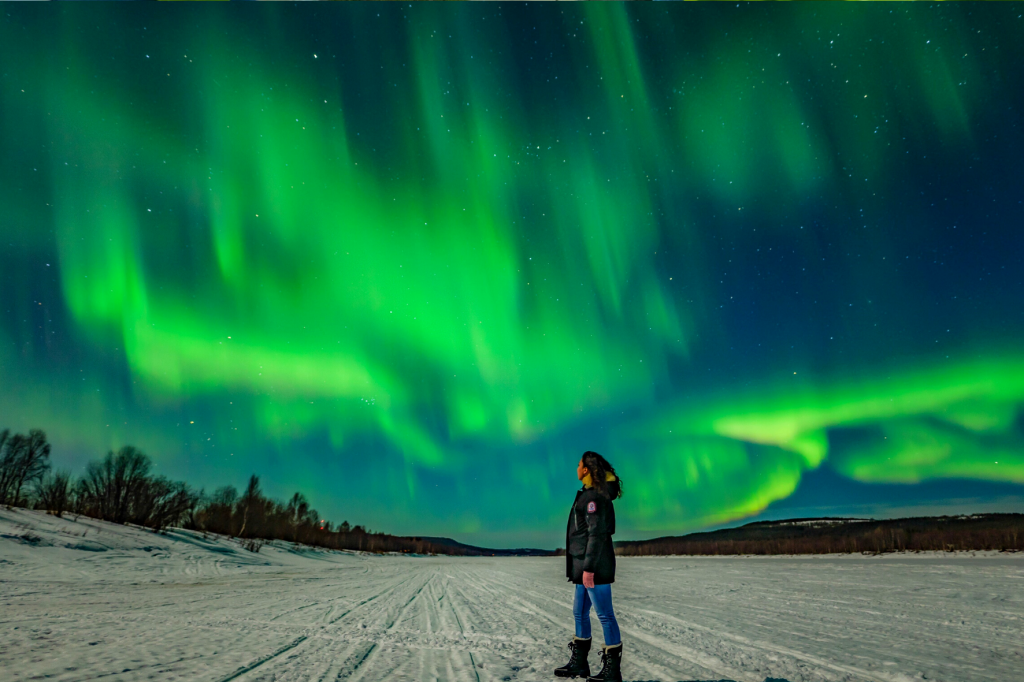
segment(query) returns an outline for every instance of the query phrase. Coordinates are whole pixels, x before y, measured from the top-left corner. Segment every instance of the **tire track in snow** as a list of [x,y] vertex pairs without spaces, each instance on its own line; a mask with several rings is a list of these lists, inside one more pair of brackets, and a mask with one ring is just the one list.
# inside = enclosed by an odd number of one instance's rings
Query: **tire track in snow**
[[421,594],[426,586],[433,578],[433,576],[429,576],[426,580],[413,594],[387,626],[384,629],[389,631],[394,629],[397,622],[407,613],[409,608]]
[[339,673],[336,679],[342,679],[355,681],[361,678],[365,673],[365,669],[361,668],[373,652],[378,650],[378,646],[376,642],[372,642],[366,649],[354,664],[351,671],[346,675]]
[[[616,616],[622,634],[640,641],[673,657],[680,658],[696,666],[701,672],[707,671],[724,678],[728,678],[741,682],[761,682],[765,677],[744,672],[727,665],[718,658],[669,642],[640,628],[624,625],[622,609],[616,608]],[[556,624],[561,624],[563,619],[558,618],[537,605],[520,598],[520,602],[531,612]],[[523,590],[530,596],[554,603],[563,608],[567,608],[571,612],[571,605],[531,590]],[[652,661],[637,659],[632,662],[651,668],[660,676],[665,674],[665,669]],[[635,649],[632,658],[636,658],[640,652]]]
[[270,618],[267,622],[272,622],[278,620],[283,617],[291,614],[321,605],[323,602],[319,601],[288,609]]
[[181,657],[171,661],[154,663],[135,667],[130,669],[125,669],[107,673],[95,674],[91,674],[85,678],[80,678],[81,682],[86,682],[90,680],[102,679],[108,677],[121,675],[128,672],[136,672],[143,669],[172,665],[186,661],[199,659],[204,657],[204,653],[195,656]]
[[687,622],[672,616],[641,608],[640,612],[648,614],[654,617],[672,621],[686,628],[711,633],[718,637],[730,640],[746,649],[769,655],[776,654],[782,654],[811,664],[818,667],[851,676],[856,679],[870,680],[874,682],[898,682],[906,677],[901,675],[894,676],[884,673],[874,672],[850,666],[832,663],[815,656],[772,643],[752,640],[724,631],[714,631],[710,628]]
[[[333,662],[340,653],[335,651],[337,639],[327,627],[336,623],[361,608],[394,592],[415,578],[415,574],[388,584],[377,593],[353,606],[318,628],[328,636],[312,636],[304,648],[303,657],[327,659],[326,671],[320,678],[330,680],[347,679],[364,667],[366,661],[379,647],[379,643],[371,642],[371,647],[361,652],[362,646],[349,647],[348,651],[344,653],[346,661],[340,665]],[[291,609],[289,613],[325,603],[321,601],[295,609]],[[354,650],[359,659],[353,665],[350,660]],[[385,575],[381,578],[394,580],[395,576]],[[291,667],[281,672],[287,677]],[[259,665],[271,663],[270,658]],[[346,673],[346,668],[351,665],[353,669]],[[312,622],[306,625],[316,627]],[[277,663],[279,659],[272,662]]]
[[[469,659],[474,675],[476,682],[480,682],[479,672],[478,672],[476,662],[471,651],[467,651]],[[465,630],[458,613],[453,606],[452,612],[455,617],[460,633],[465,638]],[[452,602],[449,598],[449,606]],[[447,595],[447,586],[445,592]]]
[[360,602],[328,622],[328,625],[333,625],[357,609],[381,597],[394,591],[407,582],[413,579],[411,575],[410,577],[383,590]]
[[[339,674],[339,679],[356,681],[363,678],[372,667],[382,648],[379,641],[372,641],[369,647],[354,665],[349,673],[342,678]],[[418,599],[433,576],[428,576],[424,583],[419,586],[397,612],[383,628],[385,635],[392,633],[414,602]],[[384,679],[384,675],[392,674],[402,663],[398,663],[384,671],[373,670],[378,679]],[[397,585],[389,592],[393,595],[397,592],[398,588],[410,582],[416,577],[415,573],[411,577]]]
[[[347,616],[395,591],[415,577],[411,576],[387,584],[376,593],[352,606],[333,618],[328,618],[335,608],[334,603],[342,598],[330,600],[331,605],[321,618],[321,624],[317,626],[324,636],[318,637],[318,645],[306,656],[316,656],[327,661],[323,673],[313,674],[310,678],[324,681],[349,679],[361,669],[367,659],[378,647],[378,643],[370,642],[367,648],[365,642],[349,646],[342,652],[335,651],[338,635],[345,636],[344,627],[339,634],[338,628],[334,626]],[[383,575],[384,580],[394,580],[394,575]],[[339,653],[343,660],[338,663]],[[352,658],[357,658],[353,664]]]
[[256,660],[252,663],[239,669],[235,672],[219,679],[217,682],[230,682],[254,670],[293,649],[303,642],[307,640],[307,636],[300,636],[290,643],[280,648],[273,653]]

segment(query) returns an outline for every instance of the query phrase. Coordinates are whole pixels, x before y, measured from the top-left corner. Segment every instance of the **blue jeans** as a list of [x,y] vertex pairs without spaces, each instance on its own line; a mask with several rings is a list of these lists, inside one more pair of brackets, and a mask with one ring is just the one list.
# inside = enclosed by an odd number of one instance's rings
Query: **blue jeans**
[[582,585],[576,585],[573,606],[576,636],[585,639],[591,638],[590,608],[592,603],[602,626],[605,646],[613,646],[619,644],[621,640],[619,629],[613,610],[611,599],[611,584],[597,585],[593,588],[586,588]]

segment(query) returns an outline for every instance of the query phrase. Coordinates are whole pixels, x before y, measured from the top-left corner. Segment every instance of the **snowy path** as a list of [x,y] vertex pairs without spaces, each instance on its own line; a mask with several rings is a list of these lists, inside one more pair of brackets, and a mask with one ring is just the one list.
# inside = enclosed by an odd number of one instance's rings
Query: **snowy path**
[[[283,543],[252,555],[226,539],[176,531],[168,537],[84,519],[59,521],[35,512],[0,510],[0,677],[4,680],[170,679],[187,680],[446,680],[470,682],[554,679],[549,671],[566,660],[571,630],[571,587],[563,580],[563,559],[385,557],[291,549]],[[1024,556],[910,556],[870,557],[621,559],[614,596],[625,645],[624,676],[630,680],[735,680],[739,682],[847,680],[888,682],[927,679],[953,681],[1021,679],[1024,657]],[[600,627],[594,617],[595,644],[600,644]]]

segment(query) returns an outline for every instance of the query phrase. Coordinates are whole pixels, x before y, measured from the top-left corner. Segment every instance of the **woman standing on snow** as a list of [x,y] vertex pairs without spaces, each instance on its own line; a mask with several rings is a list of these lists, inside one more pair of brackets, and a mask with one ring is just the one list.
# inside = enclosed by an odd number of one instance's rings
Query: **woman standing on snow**
[[[622,651],[621,639],[611,600],[611,584],[614,580],[615,558],[611,537],[615,531],[614,500],[622,495],[621,483],[611,465],[598,452],[586,451],[577,466],[577,476],[584,486],[577,494],[568,519],[566,546],[566,566],[568,579],[576,585],[573,609],[575,621],[575,638],[570,642],[571,656],[568,664],[554,671],[557,677],[587,677],[588,682],[622,682],[620,667]],[[591,647],[590,604],[595,607],[603,632],[605,645],[602,654],[602,670],[595,676],[591,676],[587,657]]]

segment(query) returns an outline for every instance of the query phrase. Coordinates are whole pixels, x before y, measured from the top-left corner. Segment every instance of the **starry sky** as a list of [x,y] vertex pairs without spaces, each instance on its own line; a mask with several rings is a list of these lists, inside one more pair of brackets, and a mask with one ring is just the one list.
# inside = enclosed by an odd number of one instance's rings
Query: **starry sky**
[[79,474],[87,461],[128,443],[151,455],[159,472],[209,490],[258,474],[271,496],[304,492],[325,517],[400,534],[444,535],[488,546],[559,546],[581,452],[597,449],[620,471],[626,495],[616,503],[620,539],[654,537],[768,517],[1024,511],[1024,176],[1021,172],[1024,22],[1018,4],[728,5],[582,3],[566,5],[346,3],[342,6],[7,6],[0,23],[0,427],[47,430],[57,464]]

